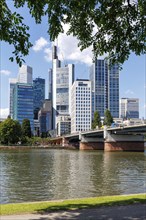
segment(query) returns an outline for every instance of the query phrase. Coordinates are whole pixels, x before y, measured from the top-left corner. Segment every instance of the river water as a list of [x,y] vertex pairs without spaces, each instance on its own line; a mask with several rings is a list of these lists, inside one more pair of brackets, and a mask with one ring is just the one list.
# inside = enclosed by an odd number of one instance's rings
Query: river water
[[92,151],[64,150],[50,149],[31,149],[27,150],[0,150],[0,203],[11,203],[31,201],[50,200],[66,199],[86,197],[91,197],[109,195],[131,194],[138,193],[142,193],[146,192],[146,155],[141,152],[114,152]]

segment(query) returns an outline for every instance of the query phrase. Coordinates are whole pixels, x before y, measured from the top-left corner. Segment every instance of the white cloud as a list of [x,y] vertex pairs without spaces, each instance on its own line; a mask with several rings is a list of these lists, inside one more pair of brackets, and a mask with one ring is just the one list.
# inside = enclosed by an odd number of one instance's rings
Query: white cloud
[[7,76],[11,74],[12,73],[8,70],[2,70],[1,69],[0,74],[4,75],[8,75]]
[[0,111],[0,118],[7,118],[7,117],[9,114],[9,108],[1,108]]
[[58,40],[59,53],[59,57],[60,59],[71,60],[75,62],[79,62],[84,63],[88,65],[91,65],[92,61],[92,55],[93,57],[92,51],[92,47],[90,47],[82,51],[80,49],[78,46],[78,41],[76,37],[73,37],[73,35],[66,35],[66,33],[69,27],[68,25],[64,25],[64,30],[65,32],[59,35]]
[[35,42],[35,43],[32,49],[35,51],[40,51],[41,50],[48,45],[48,42],[45,38],[41,37],[36,41]]
[[52,59],[52,47],[48,48],[45,48],[44,50],[45,56],[44,57],[46,61],[50,62]]
[[[60,34],[57,41],[56,40],[54,44],[57,45],[58,49],[58,58],[66,63],[68,63],[68,60],[72,61],[76,63],[76,62],[80,63],[78,62],[84,63],[88,65],[91,65],[92,61],[92,48],[90,47],[82,51],[80,51],[80,49],[78,46],[78,42],[77,38],[72,36],[73,35],[66,35],[67,28],[65,25],[64,30],[65,28],[65,33]],[[44,55],[44,57],[46,61],[50,62],[52,59],[52,44],[50,44],[50,47],[48,47],[44,48],[45,57]]]
[[[70,62],[75,63],[82,63],[87,65],[91,65],[92,63],[93,54],[92,50],[92,46],[81,51],[78,45],[79,42],[77,38],[72,35],[68,35],[66,34],[69,28],[69,26],[70,25],[67,24],[63,25],[64,31],[64,33],[61,33],[58,37],[58,38],[54,43],[50,43],[45,39],[42,37],[41,37],[36,41],[34,46],[33,49],[35,51],[39,51],[43,49],[45,54],[44,57],[47,62],[53,61],[52,60],[52,46],[53,44],[57,45],[58,49],[58,58],[66,63]],[[106,56],[104,56],[98,57],[102,59]]]
[[[87,48],[82,51],[81,51],[79,46],[78,48],[78,43],[79,43],[78,39],[72,35],[68,35],[66,34],[69,29],[69,25],[68,24],[64,24],[66,25],[63,25],[64,31],[65,32],[59,35],[57,43],[59,48],[59,59],[71,60],[78,63],[80,62],[86,64],[90,66],[92,64],[93,58],[92,46],[91,46]],[[96,29],[98,28],[94,27],[93,34],[98,30]],[[106,57],[104,56],[100,56],[99,59],[101,58],[102,59]]]
[[128,89],[129,90],[125,91],[125,94],[130,95],[134,95],[134,92],[132,90]]

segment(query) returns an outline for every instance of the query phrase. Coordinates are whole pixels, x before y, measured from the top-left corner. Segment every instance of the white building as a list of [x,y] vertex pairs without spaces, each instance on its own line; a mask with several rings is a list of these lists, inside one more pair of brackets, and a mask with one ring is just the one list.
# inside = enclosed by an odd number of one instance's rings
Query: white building
[[120,101],[120,113],[119,117],[124,118],[139,118],[139,99],[137,98],[121,98]]
[[90,130],[91,128],[92,119],[91,102],[91,81],[82,79],[77,79],[73,84],[71,90],[71,133],[74,133],[79,131],[83,131]]
[[13,117],[13,101],[14,103],[13,98],[13,94],[15,85],[17,82],[17,78],[10,78],[9,81],[9,114],[11,117],[12,119]]
[[71,110],[70,108],[71,100],[71,93],[70,89],[74,81],[74,66],[73,64],[69,64],[64,67],[61,67],[61,62],[58,58],[57,53],[57,48],[55,45],[53,48],[53,52],[52,56],[53,60],[52,82],[53,87],[52,92],[53,113],[53,128],[56,129],[56,116],[59,115],[70,114]]
[[56,117],[57,131],[57,136],[61,136],[66,134],[70,134],[71,130],[71,119],[69,115],[60,115]]
[[31,67],[26,65],[22,65],[19,69],[18,78],[18,82],[21,83],[28,83],[32,84],[33,80],[33,75],[32,77],[33,73],[32,68]]

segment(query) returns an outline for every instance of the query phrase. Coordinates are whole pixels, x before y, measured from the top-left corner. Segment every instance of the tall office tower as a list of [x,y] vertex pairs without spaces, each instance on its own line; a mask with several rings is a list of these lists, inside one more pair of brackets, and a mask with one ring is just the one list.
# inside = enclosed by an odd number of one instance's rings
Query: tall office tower
[[34,119],[38,119],[38,112],[43,105],[43,103],[45,99],[45,79],[39,78],[35,78],[37,79],[33,80],[34,97]]
[[22,65],[19,69],[18,78],[18,82],[21,83],[32,83],[32,72],[33,72],[31,67],[26,65]]
[[52,73],[53,75],[52,70],[53,69],[49,69],[49,77],[48,90],[48,99],[51,100],[52,100],[52,94],[53,90],[52,92],[53,87],[52,89],[53,80]]
[[70,89],[74,81],[74,66],[73,64],[69,64],[64,67],[61,67],[61,62],[62,61],[58,60],[57,52],[57,48],[55,45],[53,48],[52,59],[53,57],[53,76],[52,74],[53,80],[53,91],[52,95],[53,111],[53,127],[55,130],[56,126],[56,116],[59,114],[64,114],[62,115],[68,114],[66,115],[70,114],[71,110],[70,108],[71,100],[71,93]]
[[90,79],[92,83],[92,92],[93,90],[92,97],[92,117],[95,111],[99,111],[101,117],[104,117],[104,113],[106,109],[109,109],[113,117],[118,118],[119,116],[119,68],[117,64],[116,64],[111,67],[108,65],[108,61],[106,59],[102,60],[97,58],[91,67],[90,72]]
[[13,119],[18,120],[21,124],[24,118],[25,119],[29,119],[31,127],[32,133],[34,130],[34,123],[33,106],[33,86],[32,84],[20,83],[16,83],[15,86],[14,90],[13,105]]
[[91,81],[87,80],[79,79],[73,83],[71,90],[71,133],[74,133],[78,131],[85,131],[91,129],[92,118],[91,99],[92,98],[91,95],[92,94],[91,89]]
[[38,118],[40,126],[40,134],[42,137],[46,135],[47,135],[48,131],[50,131],[52,128],[52,103],[49,99],[45,99],[43,105],[43,107],[39,110],[38,114]]
[[10,87],[9,94],[9,114],[11,117],[12,119],[13,117],[13,94],[15,86],[15,85],[17,82],[17,78],[10,78],[9,81],[9,89]]
[[139,99],[137,98],[121,98],[120,101],[120,117],[123,118],[139,118]]

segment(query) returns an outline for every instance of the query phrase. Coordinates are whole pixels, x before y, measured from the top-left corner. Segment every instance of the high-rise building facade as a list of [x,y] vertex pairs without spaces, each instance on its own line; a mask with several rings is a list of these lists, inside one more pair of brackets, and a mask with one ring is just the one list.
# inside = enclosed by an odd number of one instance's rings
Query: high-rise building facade
[[38,118],[40,126],[40,134],[41,136],[46,135],[47,135],[48,131],[50,131],[52,128],[52,104],[51,100],[47,99],[45,99],[43,105],[43,107],[39,110],[38,114]]
[[13,96],[15,85],[17,81],[17,78],[10,78],[9,81],[9,89],[10,87],[9,96],[9,114],[12,119],[13,117]]
[[75,81],[74,82],[71,89],[71,133],[74,133],[79,131],[83,131],[90,130],[91,128],[92,119],[91,102],[92,97],[91,94],[91,81],[87,80],[79,79]]
[[38,119],[38,112],[43,105],[43,103],[45,99],[45,79],[39,78],[35,78],[37,79],[33,80],[33,84],[34,96],[34,119]]
[[18,82],[21,83],[27,83],[31,84],[32,82],[32,76],[33,72],[32,67],[26,65],[22,65],[19,69],[18,78]]
[[139,99],[137,98],[121,98],[120,101],[120,115],[118,115],[122,118],[127,118],[125,119],[132,118],[139,118]]
[[52,85],[53,83],[53,78],[52,73],[53,75],[52,70],[53,69],[49,69],[49,73],[47,74],[49,74],[48,87],[48,99],[52,101],[52,97],[53,89]]
[[34,122],[33,105],[33,86],[32,84],[22,83],[16,83],[15,86],[14,90],[13,103],[13,119],[18,120],[21,124],[24,118],[25,119],[29,119],[31,127],[32,133],[34,129]]
[[58,58],[57,53],[57,48],[55,45],[53,48],[52,58],[53,56],[52,83],[53,88],[52,91],[52,95],[53,113],[53,128],[56,128],[56,116],[59,114],[64,114],[62,115],[68,114],[66,115],[70,114],[71,108],[70,110],[71,98],[71,91],[70,89],[74,81],[74,66],[73,64],[69,64],[64,67],[61,67],[61,62]]
[[104,113],[106,109],[109,109],[113,117],[118,118],[119,116],[119,68],[117,64],[115,64],[111,67],[106,59],[102,60],[103,59],[96,59],[92,66],[91,65],[90,74],[90,79],[92,83],[92,117],[95,111],[99,111],[101,117],[104,117]]

